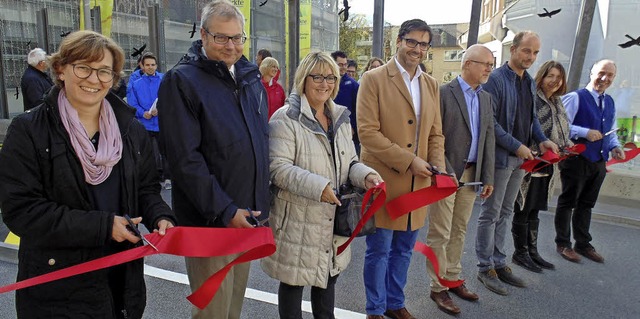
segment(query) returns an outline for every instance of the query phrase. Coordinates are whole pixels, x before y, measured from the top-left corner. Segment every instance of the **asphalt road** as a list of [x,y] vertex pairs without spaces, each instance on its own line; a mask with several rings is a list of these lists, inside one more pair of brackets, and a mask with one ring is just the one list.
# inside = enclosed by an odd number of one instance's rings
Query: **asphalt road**
[[[468,288],[480,294],[479,302],[468,302],[453,296],[454,300],[462,309],[459,318],[640,318],[640,298],[636,294],[640,289],[640,272],[637,267],[640,256],[640,250],[636,246],[640,241],[640,229],[633,226],[597,221],[592,222],[593,244],[606,259],[604,265],[585,260],[580,264],[574,264],[564,260],[555,252],[553,224],[553,214],[542,212],[539,248],[542,255],[556,265],[556,269],[539,274],[529,272],[517,266],[512,265],[513,272],[524,277],[529,286],[525,288],[509,287],[509,296],[500,296],[489,291],[481,285],[475,277],[477,271],[473,244],[479,207],[476,206],[470,223],[462,262]],[[181,257],[163,255],[146,258],[147,305],[144,318],[189,318],[190,304],[185,298],[190,292],[186,281],[184,262]],[[364,311],[365,298],[362,279],[363,257],[365,247],[364,240],[359,238],[352,243],[352,262],[345,272],[340,275],[336,288],[336,318],[365,318]],[[278,319],[276,303],[278,283],[261,272],[259,262],[253,262],[247,295],[244,305],[242,318]],[[440,311],[429,297],[428,280],[425,271],[425,256],[414,254],[410,268],[408,284],[406,288],[407,308],[418,318],[450,318],[450,316]],[[12,293],[0,294],[0,318],[15,318]],[[15,279],[17,265],[0,261],[0,286],[12,283]],[[303,305],[305,319],[312,318],[308,302]],[[426,232],[422,229],[419,240],[424,241]],[[309,300],[309,292],[306,288],[304,300]],[[157,277],[170,277],[163,280]]]

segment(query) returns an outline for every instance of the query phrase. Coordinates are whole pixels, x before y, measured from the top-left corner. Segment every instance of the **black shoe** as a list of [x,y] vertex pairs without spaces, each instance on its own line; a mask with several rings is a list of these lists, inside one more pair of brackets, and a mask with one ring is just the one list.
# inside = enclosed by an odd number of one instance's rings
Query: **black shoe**
[[513,274],[511,269],[507,265],[503,268],[495,269],[496,272],[499,279],[504,282],[510,285],[518,287],[525,288],[526,287],[526,283],[521,279]]
[[555,265],[545,260],[536,252],[531,252],[530,250],[529,254],[531,258],[536,264],[542,268],[547,269],[555,269]]
[[542,268],[539,267],[530,257],[528,252],[515,252],[512,258],[513,263],[533,272],[540,273],[542,272]]

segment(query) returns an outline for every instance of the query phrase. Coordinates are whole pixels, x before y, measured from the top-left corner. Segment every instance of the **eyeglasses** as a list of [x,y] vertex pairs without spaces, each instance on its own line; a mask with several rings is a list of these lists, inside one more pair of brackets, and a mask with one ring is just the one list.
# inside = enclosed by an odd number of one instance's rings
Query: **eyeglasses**
[[416,40],[408,38],[402,38],[404,39],[407,46],[411,48],[415,48],[419,43],[421,51],[427,51],[431,46],[431,44],[427,42],[420,42]]
[[338,63],[336,64],[340,67],[345,67],[346,68],[348,64],[349,63]]
[[96,69],[84,64],[71,64],[73,68],[73,72],[78,78],[82,79],[86,79],[91,76],[91,75],[95,70],[99,81],[105,83],[112,81],[115,76],[115,72],[108,68],[104,68]]
[[321,83],[326,80],[327,83],[329,84],[333,84],[337,81],[337,77],[333,75],[324,76],[317,74],[309,74],[308,77],[311,77],[315,83]]
[[210,32],[205,28],[205,32],[213,37],[215,43],[224,45],[228,43],[230,39],[231,41],[234,45],[239,45],[244,44],[247,38],[246,36],[239,35],[233,36],[219,35],[213,34]]
[[484,65],[487,68],[494,69],[494,64],[489,62],[484,62],[473,60],[468,60],[468,61]]

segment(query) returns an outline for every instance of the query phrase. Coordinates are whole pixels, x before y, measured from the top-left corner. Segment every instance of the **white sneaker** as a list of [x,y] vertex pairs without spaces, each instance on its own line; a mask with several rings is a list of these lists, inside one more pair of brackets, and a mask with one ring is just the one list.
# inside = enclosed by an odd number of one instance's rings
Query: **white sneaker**
[[164,183],[163,187],[167,190],[171,190],[172,189],[172,185],[171,180],[167,179],[164,182]]

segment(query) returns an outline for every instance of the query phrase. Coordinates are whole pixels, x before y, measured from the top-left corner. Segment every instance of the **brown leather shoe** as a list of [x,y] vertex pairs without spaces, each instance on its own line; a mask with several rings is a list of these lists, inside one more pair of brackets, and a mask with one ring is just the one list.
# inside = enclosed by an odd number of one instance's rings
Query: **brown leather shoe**
[[455,304],[451,298],[446,290],[445,291],[437,292],[431,291],[430,295],[431,299],[435,301],[439,309],[446,313],[453,315],[458,315],[462,310],[457,306]]
[[384,312],[384,315],[393,319],[417,319],[409,313],[405,307],[395,310],[388,310]]
[[455,288],[449,288],[449,291],[461,298],[470,301],[476,301],[480,298],[479,297],[476,293],[472,292],[468,289],[466,287],[463,283],[462,285]]
[[563,258],[567,260],[575,263],[579,263],[581,259],[579,255],[572,249],[568,247],[557,246],[557,251]]
[[576,247],[575,252],[595,262],[602,263],[604,263],[604,259],[600,254],[596,252],[595,248],[591,247],[587,247],[589,248],[577,248]]
[[370,319],[385,319],[383,315],[367,315],[367,317],[365,318]]

